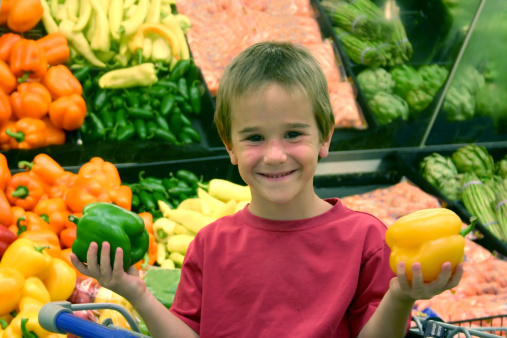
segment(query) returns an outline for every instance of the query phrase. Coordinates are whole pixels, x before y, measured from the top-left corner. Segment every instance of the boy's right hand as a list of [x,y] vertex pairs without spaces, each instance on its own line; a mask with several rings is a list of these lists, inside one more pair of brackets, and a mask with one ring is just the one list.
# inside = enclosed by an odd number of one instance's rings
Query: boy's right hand
[[130,301],[134,300],[143,295],[147,289],[146,285],[139,276],[139,273],[135,266],[130,266],[126,273],[123,268],[123,252],[121,248],[117,248],[115,255],[114,265],[111,269],[110,256],[111,245],[107,242],[103,242],[101,251],[100,262],[97,261],[98,251],[98,244],[92,241],[87,252],[87,263],[86,265],[78,259],[78,257],[73,253],[70,254],[71,261],[78,271],[85,275],[89,276],[96,279],[100,285],[124,297]]

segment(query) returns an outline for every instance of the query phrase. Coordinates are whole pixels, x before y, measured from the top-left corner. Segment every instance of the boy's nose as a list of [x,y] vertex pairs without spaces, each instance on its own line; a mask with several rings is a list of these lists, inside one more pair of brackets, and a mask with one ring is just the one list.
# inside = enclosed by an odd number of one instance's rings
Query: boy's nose
[[270,143],[269,141],[268,147],[266,151],[265,158],[264,160],[266,164],[275,164],[280,163],[285,161],[287,157],[285,153],[285,151],[283,147],[280,143],[275,141],[271,141]]

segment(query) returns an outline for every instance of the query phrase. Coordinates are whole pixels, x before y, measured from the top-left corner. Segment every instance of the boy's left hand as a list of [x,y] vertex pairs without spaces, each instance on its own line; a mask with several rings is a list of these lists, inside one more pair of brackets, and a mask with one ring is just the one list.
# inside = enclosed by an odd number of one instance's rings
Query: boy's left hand
[[405,263],[401,261],[397,266],[397,277],[392,279],[390,283],[390,290],[393,296],[401,301],[410,302],[421,299],[430,299],[432,297],[452,288],[456,287],[459,283],[463,274],[463,263],[458,264],[454,272],[451,277],[451,263],[447,262],[443,264],[439,275],[433,282],[426,284],[423,281],[421,265],[418,261],[412,265],[413,278],[412,283],[408,281],[406,276]]

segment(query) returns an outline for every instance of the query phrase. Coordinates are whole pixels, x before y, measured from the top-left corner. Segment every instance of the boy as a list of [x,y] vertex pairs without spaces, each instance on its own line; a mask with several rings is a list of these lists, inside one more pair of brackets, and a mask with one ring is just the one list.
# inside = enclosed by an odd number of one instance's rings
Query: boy
[[334,123],[325,77],[317,62],[307,50],[285,43],[262,42],[248,48],[235,58],[225,71],[218,90],[215,122],[233,164],[238,166],[241,177],[251,187],[252,199],[249,205],[234,215],[222,218],[200,231],[188,249],[173,306],[167,311],[150,293],[134,268],[123,272],[121,248],[117,251],[113,271],[109,264],[109,243],[104,243],[99,265],[97,261],[97,243],[90,244],[87,267],[73,256],[72,260],[78,270],[97,279],[100,284],[120,294],[130,301],[144,319],[153,337],[323,337],[404,337],[415,299],[429,298],[457,285],[463,272],[460,264],[452,277],[449,263],[445,263],[437,280],[430,284],[423,285],[420,264],[413,265],[414,280],[411,284],[407,282],[404,265],[400,262],[397,278],[389,269],[389,250],[384,241],[386,227],[371,215],[346,209],[337,198],[322,200],[314,193],[313,178],[319,158],[327,157]]

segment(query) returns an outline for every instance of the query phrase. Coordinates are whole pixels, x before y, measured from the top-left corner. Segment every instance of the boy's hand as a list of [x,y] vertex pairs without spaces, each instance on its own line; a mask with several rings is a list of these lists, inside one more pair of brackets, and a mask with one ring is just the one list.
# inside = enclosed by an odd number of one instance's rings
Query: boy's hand
[[426,284],[423,281],[421,266],[421,264],[417,262],[412,265],[413,279],[411,283],[407,280],[405,266],[405,262],[400,262],[397,266],[397,278],[393,278],[390,283],[390,289],[393,296],[400,301],[405,302],[412,302],[421,299],[429,299],[445,291],[455,287],[458,285],[463,274],[463,263],[458,264],[453,275],[451,277],[451,263],[447,262],[442,265],[441,271],[437,279],[430,283]]
[[135,266],[131,266],[126,273],[123,268],[123,252],[121,248],[117,248],[115,255],[114,265],[111,269],[110,258],[110,251],[111,247],[108,242],[103,242],[100,260],[100,264],[97,260],[98,244],[92,241],[87,252],[87,264],[82,263],[74,253],[71,253],[70,257],[73,264],[79,272],[96,279],[100,285],[115,292],[129,300],[134,299],[141,296],[147,289],[145,284],[139,277],[139,273]]

